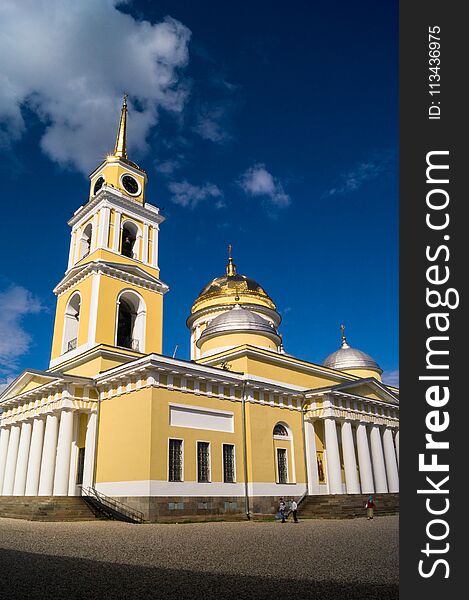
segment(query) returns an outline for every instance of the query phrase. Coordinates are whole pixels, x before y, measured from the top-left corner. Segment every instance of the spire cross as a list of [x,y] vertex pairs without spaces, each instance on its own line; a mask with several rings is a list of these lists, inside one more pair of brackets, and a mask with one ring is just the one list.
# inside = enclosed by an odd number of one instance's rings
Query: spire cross
[[232,276],[236,275],[236,266],[233,262],[232,253],[232,246],[230,243],[228,246],[228,262],[226,268],[226,272],[227,276]]
[[342,324],[340,326],[342,337],[342,341],[345,341],[346,339],[345,334],[344,336],[345,326],[346,325]]

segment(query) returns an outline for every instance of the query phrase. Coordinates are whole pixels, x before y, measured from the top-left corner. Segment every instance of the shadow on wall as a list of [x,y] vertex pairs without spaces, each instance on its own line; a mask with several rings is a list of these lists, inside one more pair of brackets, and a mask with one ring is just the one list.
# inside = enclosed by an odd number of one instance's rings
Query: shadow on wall
[[[1,549],[0,554],[2,573],[0,580],[0,597],[6,598],[51,599],[88,599],[139,600],[145,598],[207,600],[246,600],[250,599],[269,600],[284,600],[288,598],[299,598],[321,600],[347,599],[352,600],[398,600],[398,585],[385,585],[358,583],[341,583],[334,581],[307,581],[296,579],[265,578],[156,568],[100,562],[76,558],[67,558],[14,551]],[[288,560],[284,568],[288,571]]]

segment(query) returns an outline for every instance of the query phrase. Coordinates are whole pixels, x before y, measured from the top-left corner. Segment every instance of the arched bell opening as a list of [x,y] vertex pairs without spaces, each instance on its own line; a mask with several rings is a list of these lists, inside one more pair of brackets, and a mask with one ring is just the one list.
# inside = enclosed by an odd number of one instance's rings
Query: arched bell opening
[[81,298],[79,292],[73,294],[68,303],[65,311],[64,320],[64,326],[63,345],[62,352],[64,353],[75,349],[78,344],[78,338],[80,313]]
[[117,304],[116,346],[126,348],[140,352],[144,352],[145,324],[145,319],[146,313],[144,301],[136,292],[126,291],[119,296]]

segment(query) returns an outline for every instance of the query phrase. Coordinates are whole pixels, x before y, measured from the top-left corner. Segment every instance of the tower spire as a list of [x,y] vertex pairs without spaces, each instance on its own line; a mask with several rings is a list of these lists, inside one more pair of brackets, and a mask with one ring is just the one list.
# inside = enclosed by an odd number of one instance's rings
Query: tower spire
[[343,324],[340,325],[341,332],[341,336],[342,342],[341,347],[344,348],[348,348],[350,347],[347,342],[346,340],[345,331],[345,325]]
[[123,102],[121,110],[121,113],[118,131],[113,156],[119,158],[127,159],[126,140],[127,114],[127,94],[125,93],[123,98]]
[[233,261],[232,254],[232,246],[230,243],[228,246],[228,260],[226,268],[226,272],[227,276],[232,276],[236,275],[236,266]]

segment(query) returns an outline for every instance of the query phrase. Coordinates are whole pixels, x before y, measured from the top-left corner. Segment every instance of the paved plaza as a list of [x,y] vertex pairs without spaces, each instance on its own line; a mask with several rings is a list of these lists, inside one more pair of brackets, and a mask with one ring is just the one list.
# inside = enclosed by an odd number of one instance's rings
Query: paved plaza
[[362,518],[350,520],[304,520],[299,523],[255,522],[218,522],[210,523],[133,525],[115,522],[50,523],[0,519],[0,598],[47,599],[164,599],[220,600],[312,598],[322,599],[365,600],[375,599],[385,600],[398,598],[398,516],[375,518],[372,522]]

